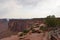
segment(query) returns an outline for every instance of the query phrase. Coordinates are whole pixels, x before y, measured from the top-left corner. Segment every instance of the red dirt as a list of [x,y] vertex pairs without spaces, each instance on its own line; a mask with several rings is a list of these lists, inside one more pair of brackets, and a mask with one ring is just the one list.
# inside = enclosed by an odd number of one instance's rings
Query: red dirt
[[[47,31],[44,36],[43,33],[37,34],[39,33],[32,33],[31,35],[27,34],[26,36],[27,37],[22,40],[49,40],[47,39],[48,37]],[[1,39],[0,40],[18,40],[20,38],[16,35],[11,35],[13,36]]]

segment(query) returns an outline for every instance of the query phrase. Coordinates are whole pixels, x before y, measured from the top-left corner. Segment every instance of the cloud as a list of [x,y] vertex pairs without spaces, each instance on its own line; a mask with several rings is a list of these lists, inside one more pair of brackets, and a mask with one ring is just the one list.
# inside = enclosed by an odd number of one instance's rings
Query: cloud
[[17,0],[19,5],[20,4],[27,6],[25,5],[35,5],[41,0]]
[[4,3],[8,1],[9,0],[0,0],[0,3]]
[[0,18],[29,18],[40,17],[44,17],[48,15],[53,15],[60,16],[59,12],[60,13],[59,9],[60,11],[60,0],[0,0]]
[[39,1],[42,1],[40,0],[17,0],[17,4],[20,5],[24,6],[25,7],[33,7],[37,5]]

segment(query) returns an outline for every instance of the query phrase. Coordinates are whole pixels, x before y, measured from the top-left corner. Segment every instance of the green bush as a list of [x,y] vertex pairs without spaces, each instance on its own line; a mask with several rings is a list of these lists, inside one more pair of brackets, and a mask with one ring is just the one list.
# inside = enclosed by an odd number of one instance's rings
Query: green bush
[[45,31],[47,30],[47,27],[45,27],[42,26],[41,25],[40,30]]
[[30,31],[28,30],[24,30],[23,33],[28,33]]
[[22,33],[18,36],[22,36],[25,35],[30,31],[28,30],[24,30],[23,33]]
[[46,17],[45,22],[46,23],[48,27],[56,27],[57,23],[56,18],[53,14],[52,16],[50,15]]
[[35,33],[36,32],[33,28],[32,31],[32,33]]

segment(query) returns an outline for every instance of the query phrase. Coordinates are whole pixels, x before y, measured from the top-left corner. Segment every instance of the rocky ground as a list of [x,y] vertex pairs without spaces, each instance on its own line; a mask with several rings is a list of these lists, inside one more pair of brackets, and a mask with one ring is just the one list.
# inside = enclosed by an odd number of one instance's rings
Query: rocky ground
[[[55,38],[58,40],[60,40],[59,38],[60,38],[60,30],[57,29],[58,30],[50,31],[49,33],[48,31],[42,32],[39,30],[39,28],[33,28],[36,31],[33,33],[33,31],[31,30],[28,33],[26,33],[26,35],[23,35],[23,36],[19,36],[20,34],[17,34],[17,35],[11,35],[12,36],[6,37],[6,38],[2,38],[2,39],[0,39],[0,40],[50,40],[49,38],[51,37],[51,35],[54,35]],[[52,40],[55,40],[55,39],[52,39]],[[21,32],[24,33],[24,32]],[[50,34],[50,37],[49,34]],[[40,33],[39,32],[40,32]],[[59,34],[59,35],[58,35]],[[58,36],[59,36],[59,37]]]
[[[22,40],[48,40],[48,36],[46,31],[45,35],[42,33],[38,34],[38,33],[27,34],[26,36],[27,37]],[[13,35],[11,36],[6,38],[0,39],[1,40],[19,40],[19,39],[18,35]]]
[[18,35],[13,35],[11,36],[6,38],[0,39],[1,40],[16,40],[20,39],[16,36]]

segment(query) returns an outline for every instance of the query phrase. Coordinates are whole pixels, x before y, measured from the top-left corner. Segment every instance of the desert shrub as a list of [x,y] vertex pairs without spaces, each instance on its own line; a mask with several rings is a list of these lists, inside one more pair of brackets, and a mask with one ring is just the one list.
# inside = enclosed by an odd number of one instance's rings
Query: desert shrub
[[33,28],[32,31],[32,33],[35,33],[36,32]]
[[42,26],[41,25],[40,30],[45,31],[47,30],[47,27]]
[[28,30],[24,30],[23,33],[28,33],[30,31]]
[[53,14],[52,16],[50,15],[46,17],[45,22],[46,23],[48,27],[56,27],[57,23],[56,18]]
[[25,30],[18,36],[21,36],[26,35],[29,31],[30,30]]

